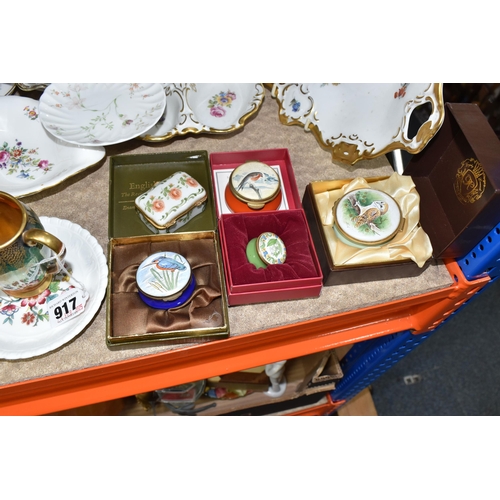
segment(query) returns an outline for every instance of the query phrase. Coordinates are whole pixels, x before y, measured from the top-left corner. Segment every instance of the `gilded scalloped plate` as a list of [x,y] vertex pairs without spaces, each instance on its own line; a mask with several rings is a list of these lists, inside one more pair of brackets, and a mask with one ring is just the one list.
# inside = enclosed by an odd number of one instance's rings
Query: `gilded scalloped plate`
[[[307,131],[312,131],[321,146],[331,152],[333,161],[337,160],[351,164],[363,159],[371,159],[385,154],[392,150],[401,149],[413,154],[420,152],[440,128],[444,119],[444,107],[441,83],[274,83],[271,95],[278,100],[280,121],[286,125],[300,125]],[[409,133],[410,118],[415,111],[423,113],[423,106],[430,104],[430,111],[425,113],[425,120],[415,135]]]
[[165,83],[164,87],[167,101],[164,114],[157,124],[140,137],[144,140],[154,142],[165,141],[179,135],[204,133],[215,134],[230,133],[243,127],[248,119],[257,112],[262,104],[265,94],[264,86],[260,83]]

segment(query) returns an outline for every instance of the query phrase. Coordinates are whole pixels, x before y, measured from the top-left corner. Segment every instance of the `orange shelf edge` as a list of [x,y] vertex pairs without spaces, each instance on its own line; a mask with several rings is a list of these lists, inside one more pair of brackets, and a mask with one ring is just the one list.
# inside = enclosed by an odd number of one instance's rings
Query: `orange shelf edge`
[[442,315],[465,297],[475,293],[488,282],[489,277],[472,282],[466,281],[457,263],[447,262],[447,268],[454,279],[453,284],[440,290],[366,308],[243,335],[211,343],[203,344],[120,362],[18,383],[0,387],[0,415],[28,415],[45,414],[133,395],[139,393],[261,365],[284,359],[288,359],[406,330],[422,331],[426,326],[442,319]]
[[344,404],[345,402],[344,400],[338,401],[333,401],[329,393],[326,396],[327,402],[301,410],[287,414],[287,416],[326,416],[330,415]]

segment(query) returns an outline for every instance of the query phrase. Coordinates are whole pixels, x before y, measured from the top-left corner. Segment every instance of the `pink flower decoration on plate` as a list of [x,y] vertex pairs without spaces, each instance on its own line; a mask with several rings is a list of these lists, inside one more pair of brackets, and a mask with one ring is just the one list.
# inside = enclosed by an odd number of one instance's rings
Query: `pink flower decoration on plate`
[[226,112],[222,107],[218,106],[215,106],[210,109],[210,114],[215,117],[221,117],[225,116]]

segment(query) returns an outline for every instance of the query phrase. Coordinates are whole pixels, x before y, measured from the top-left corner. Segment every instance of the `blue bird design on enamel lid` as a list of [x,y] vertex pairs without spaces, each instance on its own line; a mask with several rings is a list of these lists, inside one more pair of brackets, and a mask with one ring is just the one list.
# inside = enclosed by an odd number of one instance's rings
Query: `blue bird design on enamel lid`
[[188,285],[190,281],[192,272],[189,262],[180,254],[173,252],[166,251],[153,254],[146,258],[140,265],[137,271],[136,277],[137,285],[140,291],[147,296],[152,298],[172,300],[180,295]]
[[270,166],[262,162],[256,161],[249,161],[235,168],[230,175],[229,184],[229,188],[232,194],[239,200],[247,203],[249,207],[256,209],[262,208],[267,203],[275,199],[281,191],[281,185],[278,173]]

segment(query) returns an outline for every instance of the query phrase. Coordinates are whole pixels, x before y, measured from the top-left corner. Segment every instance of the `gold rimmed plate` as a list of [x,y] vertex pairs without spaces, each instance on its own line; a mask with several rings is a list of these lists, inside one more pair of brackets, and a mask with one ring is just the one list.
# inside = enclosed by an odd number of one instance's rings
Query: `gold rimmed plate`
[[[278,101],[280,121],[286,125],[299,125],[312,132],[321,146],[331,152],[333,161],[337,160],[353,165],[360,160],[374,158],[385,154],[393,150],[399,149],[415,154],[422,150],[441,127],[444,117],[444,107],[441,83],[276,83],[272,87],[272,95]],[[410,130],[410,118],[416,110],[425,118],[415,135]]]
[[164,87],[167,101],[165,111],[157,124],[140,137],[144,140],[151,142],[162,142],[179,135],[207,133],[212,134],[226,134],[242,128],[250,117],[256,113],[262,104],[265,94],[264,86],[260,83],[164,83]]
[[8,96],[0,100],[0,116],[2,116],[4,126],[0,128],[0,184],[3,190],[14,196],[21,197],[36,193],[58,184],[79,172],[100,162],[105,157],[105,149],[101,147],[82,147],[71,144],[56,138],[45,130],[40,121],[38,109],[39,102],[31,98],[16,96]]
[[17,87],[21,90],[27,92],[39,90],[43,90],[50,84],[48,83],[16,83]]

